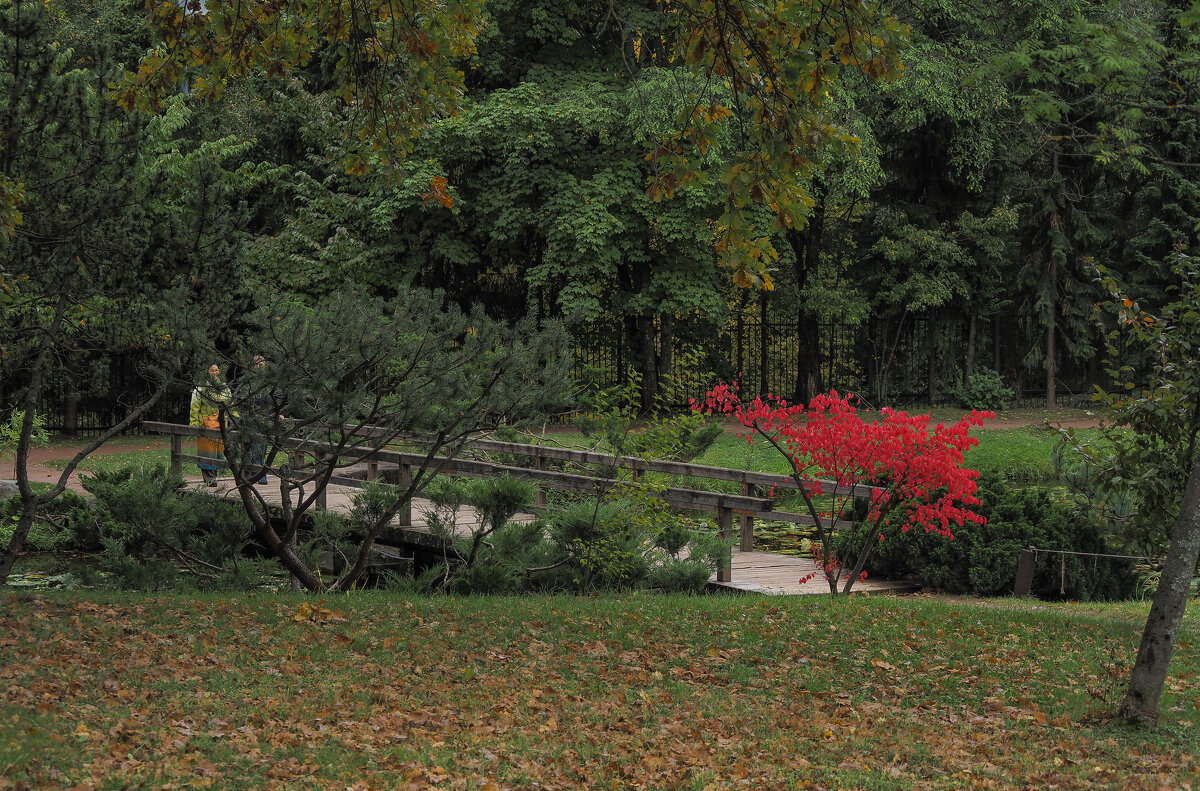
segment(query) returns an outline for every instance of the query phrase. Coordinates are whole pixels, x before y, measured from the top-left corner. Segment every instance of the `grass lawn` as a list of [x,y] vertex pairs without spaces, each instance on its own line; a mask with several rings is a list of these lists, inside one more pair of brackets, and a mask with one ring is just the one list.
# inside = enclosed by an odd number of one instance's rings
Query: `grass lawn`
[[[972,434],[979,439],[979,444],[966,453],[964,462],[967,467],[997,474],[1016,484],[1044,484],[1056,482],[1058,476],[1053,459],[1054,448],[1063,442],[1057,432],[1029,426],[1015,429],[974,429]],[[696,463],[740,469],[747,469],[787,474],[788,465],[774,448],[761,439],[749,444],[735,435],[732,429],[728,429],[703,455],[696,459]],[[1095,437],[1099,432],[1095,429],[1076,429],[1076,435],[1081,438]]]
[[[90,456],[83,461],[78,468],[81,472],[94,472],[104,470],[114,470],[128,465],[151,466],[157,465],[170,466],[170,451],[167,447],[144,450],[134,450],[112,453],[99,454]],[[60,459],[52,459],[46,462],[46,466],[61,470],[65,468],[70,459],[65,457]]]
[[1200,785],[1200,617],[1191,612],[1172,667],[1158,730],[1138,732],[1108,721],[1138,639],[1146,605],[1053,605],[1037,602],[950,600],[928,597],[785,598],[652,596],[409,599],[395,594],[367,593],[324,600],[295,596],[146,595],[58,592],[0,598],[0,788],[489,789],[571,788],[652,789],[1177,789]]
[[[1014,484],[1048,484],[1057,482],[1059,478],[1054,459],[1055,448],[1062,446],[1063,440],[1057,432],[1030,426],[1013,429],[977,430],[972,434],[979,439],[979,444],[965,454],[964,463],[966,467],[996,474]],[[1076,429],[1075,434],[1079,439],[1093,439],[1099,435],[1098,429]],[[1068,449],[1063,463],[1070,467],[1074,463]]]
[[[1091,418],[1097,413],[1083,408],[1062,407],[1055,409],[1014,409],[996,414],[998,420],[1026,422],[1033,425],[1014,429],[974,429],[981,443],[967,455],[967,465],[982,471],[993,471],[1018,484],[1039,484],[1053,482],[1056,478],[1052,457],[1053,447],[1060,442],[1057,433],[1036,427],[1040,423]],[[734,427],[731,423],[714,445],[697,459],[696,463],[733,468],[786,473],[789,467],[770,446],[759,440],[751,446],[734,435]],[[164,435],[147,436],[120,436],[107,443],[103,453],[88,458],[79,467],[84,471],[115,468],[127,464],[169,464],[169,441]],[[588,447],[594,442],[572,431],[552,433],[536,440],[567,447]],[[933,422],[954,422],[962,416],[963,410],[940,408],[931,411]],[[50,446],[64,448],[63,458],[50,461],[48,465],[62,470],[67,462],[66,449],[74,445],[70,442],[56,438]],[[1080,437],[1095,436],[1095,429],[1076,430]],[[185,443],[185,452],[189,452],[190,443]]]
[[[1028,484],[1053,482],[1056,478],[1052,455],[1054,446],[1060,441],[1057,434],[1033,427],[1015,429],[975,430],[981,443],[967,454],[966,465],[982,471],[993,471],[1016,483]],[[788,466],[774,449],[760,440],[751,446],[727,430],[708,451],[694,461],[699,464],[782,473],[787,473]],[[129,464],[169,465],[169,447],[164,446],[146,450],[132,450],[91,456],[79,466],[83,472],[117,468]],[[65,468],[68,458],[47,461],[48,466],[58,469]],[[1096,434],[1094,429],[1081,429],[1076,432],[1082,437]],[[563,435],[555,437],[562,444],[567,444]],[[583,441],[576,435],[566,435],[577,442]],[[712,481],[703,485],[711,488]],[[192,452],[189,445],[184,452]]]

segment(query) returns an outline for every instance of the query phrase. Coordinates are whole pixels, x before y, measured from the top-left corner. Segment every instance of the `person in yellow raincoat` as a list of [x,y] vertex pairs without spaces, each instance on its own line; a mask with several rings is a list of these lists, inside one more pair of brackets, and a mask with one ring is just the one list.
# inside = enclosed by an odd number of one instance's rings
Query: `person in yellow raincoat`
[[[230,389],[221,379],[220,365],[214,363],[208,369],[203,381],[192,391],[189,422],[191,426],[216,429],[220,427],[219,418],[220,407],[227,405],[231,397]],[[196,437],[196,454],[202,459],[198,464],[205,483],[211,487],[216,487],[217,471],[225,466],[224,449],[222,440],[218,438]]]

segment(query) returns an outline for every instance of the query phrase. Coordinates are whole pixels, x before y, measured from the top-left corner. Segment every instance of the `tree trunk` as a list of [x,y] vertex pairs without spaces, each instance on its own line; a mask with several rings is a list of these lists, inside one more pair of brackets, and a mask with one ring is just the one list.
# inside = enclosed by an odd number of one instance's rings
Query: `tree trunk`
[[68,439],[75,439],[78,434],[78,408],[79,402],[78,395],[73,392],[66,394],[64,402],[62,436]]
[[969,387],[970,382],[970,377],[974,374],[975,360],[976,354],[975,350],[977,333],[977,317],[975,313],[971,313],[968,318],[967,327],[967,334],[966,351],[964,360],[963,375],[963,388]]
[[745,312],[750,294],[749,289],[742,289],[739,299],[736,321],[736,357],[735,361],[736,367],[735,377],[740,386],[745,374],[744,358],[745,342]]
[[793,251],[794,270],[799,298],[797,313],[798,344],[797,371],[792,397],[794,403],[808,404],[818,393],[825,391],[821,373],[820,335],[820,317],[807,306],[805,291],[818,278],[825,212],[825,195],[818,182],[814,184],[814,197],[816,201],[807,225],[803,230],[790,230],[787,236]]
[[770,362],[769,357],[769,333],[768,314],[769,292],[760,289],[759,293],[760,309],[760,328],[759,339],[760,343],[759,356],[760,361],[759,372],[759,395],[765,395],[770,391],[769,382]]
[[[1058,266],[1057,251],[1052,243],[1062,224],[1062,220],[1057,210],[1050,216],[1050,229],[1047,238],[1051,245],[1049,252],[1049,268],[1047,280],[1047,317],[1045,343],[1046,406],[1051,409],[1056,406],[1056,366],[1055,343],[1057,308],[1057,288]],[[1052,155],[1052,168],[1053,178],[1056,184],[1059,180],[1059,154],[1055,151]]]
[[653,314],[643,313],[636,318],[637,340],[639,350],[640,372],[642,377],[641,410],[643,414],[649,414],[656,409],[659,390],[658,355],[655,342],[656,335]]
[[1190,591],[1190,583],[1200,557],[1200,455],[1193,462],[1172,536],[1167,558],[1145,627],[1127,691],[1117,715],[1126,721],[1151,726],[1157,723],[1160,700],[1171,658],[1177,641]]
[[937,314],[935,313],[928,318],[927,335],[928,363],[927,367],[928,385],[928,400],[931,408],[936,405],[937,393],[937,365],[938,359],[936,346],[937,342]]
[[678,395],[677,390],[674,386],[674,368],[673,345],[674,316],[667,314],[659,314],[659,324],[658,363],[657,368],[660,387],[660,391],[664,391],[664,397],[669,398]]
[[[633,345],[633,365],[641,378],[641,388],[639,409],[642,414],[649,414],[655,410],[659,401],[659,384],[657,338],[654,310],[644,306],[637,314],[626,314],[626,328]],[[645,294],[651,285],[651,274],[647,262],[633,262],[623,273],[625,299],[627,304],[638,301],[638,297]]]
[[[1056,377],[1055,354],[1055,338],[1056,324],[1053,309],[1050,314],[1046,329],[1045,348],[1045,381],[1046,403],[1047,408],[1052,410],[1056,405]],[[1052,262],[1051,269],[1052,275],[1056,267]]]
[[58,337],[69,301],[68,292],[73,279],[69,278],[60,293],[50,325],[42,332],[37,353],[22,400],[24,416],[14,456],[14,466],[18,489],[22,502],[21,513],[0,564],[0,585],[5,584],[32,526],[39,504],[28,479],[28,460],[38,395],[53,346]]
[[993,316],[992,327],[992,341],[993,363],[993,368],[997,373],[1001,373],[1001,350],[1000,327],[1000,315]]

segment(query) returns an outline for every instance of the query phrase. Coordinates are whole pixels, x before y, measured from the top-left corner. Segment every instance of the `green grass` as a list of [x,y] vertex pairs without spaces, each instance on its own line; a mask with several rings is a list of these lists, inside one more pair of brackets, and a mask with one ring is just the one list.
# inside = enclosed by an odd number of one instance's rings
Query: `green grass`
[[[134,450],[115,452],[107,452],[113,449],[106,446],[106,452],[89,456],[76,468],[82,472],[109,471],[132,465],[141,466],[170,465],[170,453],[169,446],[159,447],[141,448]],[[44,465],[59,470],[64,469],[71,459],[64,457],[47,460]],[[198,472],[195,464],[185,463],[184,468],[185,475]],[[183,453],[190,454],[195,452],[194,447],[190,442],[183,445]],[[287,459],[286,454],[278,454],[276,464],[283,464]]]
[[[1030,427],[1011,429],[975,429],[972,434],[979,439],[979,444],[965,455],[965,466],[984,472],[992,472],[1016,484],[1046,484],[1058,480],[1053,458],[1054,448],[1062,442],[1057,432]],[[773,447],[759,439],[751,446],[728,430],[695,462],[716,466],[787,474],[788,464]],[[1082,438],[1096,437],[1099,432],[1095,429],[1076,429],[1076,435]]]
[[[108,471],[131,465],[144,466],[152,466],[157,465],[170,466],[170,454],[169,447],[149,450],[135,450],[124,452],[99,454],[90,456],[81,462],[77,469],[82,472]],[[45,465],[58,470],[64,469],[69,462],[69,458],[47,460]]]
[[[1047,484],[1057,482],[1059,475],[1054,459],[1055,448],[1062,445],[1063,441],[1057,431],[1028,427],[1014,429],[978,430],[972,433],[979,439],[979,444],[965,454],[964,464],[983,473],[993,473],[1015,484]],[[1076,435],[1081,438],[1093,438],[1099,435],[1098,429],[1076,429]],[[1070,450],[1068,449],[1063,463],[1071,464]]]
[[[994,421],[1016,422],[1028,425],[1039,425],[1046,422],[1053,423],[1072,421],[1095,421],[1107,415],[1107,409],[1096,407],[1067,407],[1061,406],[1050,409],[1039,407],[1014,408],[996,411]],[[929,410],[909,410],[913,414],[928,412],[934,422],[954,423],[970,411],[965,409],[940,407]]]
[[297,596],[151,596],[57,592],[4,595],[0,609],[0,777],[16,788],[426,788],[868,788],[890,789],[1047,788],[1170,789],[1200,782],[1200,622],[1193,610],[1185,623],[1155,732],[1131,730],[1109,722],[1146,613],[1145,605],[1081,606],[907,597],[793,598],[647,596],[412,599],[379,592],[321,600]]

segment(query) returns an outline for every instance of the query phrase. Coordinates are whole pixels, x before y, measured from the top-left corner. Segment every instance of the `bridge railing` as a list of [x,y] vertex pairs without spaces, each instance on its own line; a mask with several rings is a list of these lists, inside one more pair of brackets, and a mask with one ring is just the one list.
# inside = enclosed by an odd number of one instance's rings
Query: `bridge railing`
[[[328,483],[357,488],[377,479],[387,468],[395,467],[398,486],[408,486],[414,468],[426,467],[438,474],[463,474],[476,477],[490,477],[507,473],[538,484],[538,506],[545,505],[544,487],[599,496],[618,486],[639,486],[642,473],[654,472],[741,484],[741,494],[677,487],[646,487],[651,493],[673,507],[716,514],[718,530],[723,539],[732,536],[734,516],[739,516],[739,547],[743,552],[753,550],[753,519],[763,518],[800,524],[815,524],[810,515],[776,510],[774,498],[762,495],[763,489],[796,489],[800,485],[790,476],[671,461],[654,460],[539,445],[475,439],[468,446],[484,453],[500,453],[531,459],[531,466],[517,466],[460,457],[428,457],[424,454],[383,448],[358,447],[342,453],[337,463],[338,468],[364,465],[363,478],[333,473]],[[202,460],[198,456],[183,453],[183,437],[221,438],[221,430],[158,422],[144,422],[144,431],[170,435],[172,467]],[[317,475],[328,462],[329,445],[308,440],[292,439],[284,443],[286,451],[301,458],[311,458]],[[549,460],[629,470],[632,481],[545,469]],[[844,487],[830,481],[820,481],[825,492],[867,498],[876,487]],[[399,526],[412,526],[411,504],[406,504],[397,517]],[[731,577],[731,561],[728,557],[717,573],[718,582],[729,582]],[[237,442],[237,432],[226,431],[225,441]],[[327,507],[323,489],[318,496],[317,507]],[[829,520],[823,520],[826,528],[834,526]],[[378,436],[394,435],[378,430]]]

